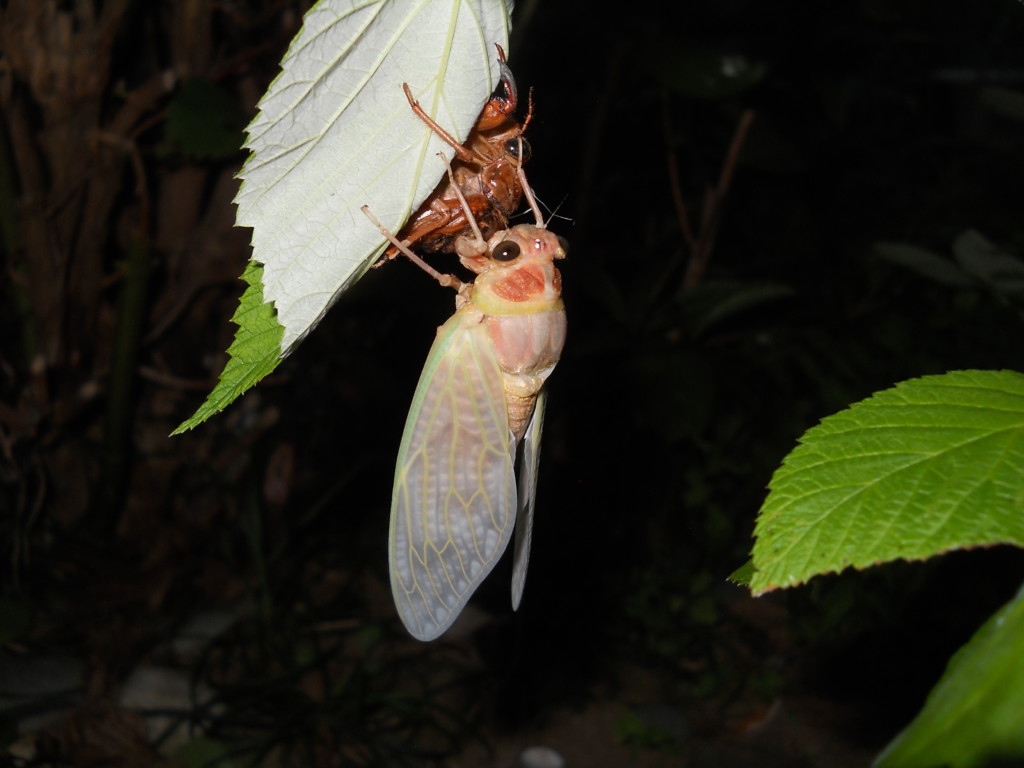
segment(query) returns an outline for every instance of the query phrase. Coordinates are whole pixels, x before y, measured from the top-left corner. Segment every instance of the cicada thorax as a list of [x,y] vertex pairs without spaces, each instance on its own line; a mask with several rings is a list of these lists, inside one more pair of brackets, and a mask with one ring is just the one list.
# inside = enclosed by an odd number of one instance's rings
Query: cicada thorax
[[473,284],[467,305],[480,314],[493,348],[503,377],[510,428],[517,441],[521,440],[532,414],[537,395],[560,358],[566,335],[566,318],[561,296],[561,276],[553,261],[566,256],[563,242],[555,235],[540,227],[523,224],[493,235],[486,250],[486,257],[473,262],[479,273]]
[[[519,167],[530,158],[530,145],[522,136],[524,128],[512,118],[511,124],[488,131],[471,134],[465,146],[480,160],[455,168],[455,179],[467,199],[477,197],[487,201],[479,207],[490,209],[482,216],[485,220],[480,226],[486,240],[494,233],[505,229],[511,216],[519,206],[523,195],[522,186],[517,175]],[[459,206],[459,201],[455,199],[454,190],[446,189],[452,196],[454,205]],[[480,225],[480,215],[474,210]],[[468,234],[468,223],[463,234]]]
[[[506,229],[510,217],[520,205],[523,192],[516,170],[529,158],[529,145],[522,136],[530,120],[530,113],[521,125],[515,115],[518,99],[514,80],[501,54],[500,61],[502,76],[497,89],[483,109],[465,142],[461,144],[424,114],[417,104],[410,99],[414,111],[443,139],[456,149],[451,175],[444,178],[398,234],[399,239],[422,252],[456,252],[464,262],[482,256],[484,245],[475,239],[470,222],[471,218],[477,222],[485,241],[494,233]],[[452,185],[457,185],[466,202],[465,207]],[[386,251],[385,258],[392,258],[397,253],[393,247]]]

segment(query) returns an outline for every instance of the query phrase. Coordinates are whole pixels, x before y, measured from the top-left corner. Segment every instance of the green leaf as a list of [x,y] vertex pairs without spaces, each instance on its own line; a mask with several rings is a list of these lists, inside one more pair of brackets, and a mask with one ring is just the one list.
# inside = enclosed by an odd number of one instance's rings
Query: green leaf
[[755,571],[755,567],[752,560],[748,560],[727,577],[728,580],[740,586],[750,587]]
[[776,472],[755,529],[753,592],[758,593],[802,583],[815,575],[868,566],[895,559],[923,559],[948,550],[1005,543],[1024,544],[1024,375],[1009,371],[962,371],[908,381],[856,404],[808,431]]
[[241,278],[248,284],[232,320],[238,327],[233,344],[228,348],[229,359],[214,389],[193,416],[181,424],[172,434],[178,434],[191,429],[220,411],[277,367],[281,360],[280,349],[284,329],[277,321],[273,305],[264,301],[262,280],[263,267],[251,261]]
[[987,765],[1019,765],[1024,758],[1024,605],[1024,587],[1013,600],[997,612],[951,660],[943,677],[929,695],[924,707],[914,721],[888,746],[874,764],[879,768],[927,768],[933,766],[960,768]]

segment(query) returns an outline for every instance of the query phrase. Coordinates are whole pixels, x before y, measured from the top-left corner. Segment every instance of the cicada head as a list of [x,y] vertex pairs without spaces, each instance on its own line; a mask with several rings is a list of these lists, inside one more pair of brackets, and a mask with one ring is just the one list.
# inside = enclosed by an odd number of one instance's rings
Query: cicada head
[[557,236],[545,229],[536,225],[521,224],[493,235],[488,242],[486,251],[477,262],[480,273],[473,286],[473,304],[486,315],[508,315],[532,313],[548,309],[561,302],[561,276],[553,261],[566,256],[564,245]]

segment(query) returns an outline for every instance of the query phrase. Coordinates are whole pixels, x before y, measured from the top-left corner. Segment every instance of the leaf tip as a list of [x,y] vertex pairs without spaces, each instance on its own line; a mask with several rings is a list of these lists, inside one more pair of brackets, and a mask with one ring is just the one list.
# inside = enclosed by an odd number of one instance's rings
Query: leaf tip
[[727,580],[739,586],[750,588],[752,580],[756,571],[753,560],[749,560],[728,576]]
[[273,302],[264,302],[262,281],[263,267],[258,262],[250,261],[241,278],[247,285],[232,320],[238,327],[233,341],[227,350],[229,358],[213,389],[192,416],[181,423],[170,435],[175,436],[192,429],[224,409],[277,367],[284,356],[281,345],[285,328],[279,323]]

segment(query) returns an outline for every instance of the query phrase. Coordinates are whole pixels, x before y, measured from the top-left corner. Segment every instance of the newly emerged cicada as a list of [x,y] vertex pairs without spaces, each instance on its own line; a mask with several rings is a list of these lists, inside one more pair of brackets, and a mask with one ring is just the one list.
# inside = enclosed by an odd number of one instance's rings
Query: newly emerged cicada
[[[452,624],[483,579],[495,566],[516,530],[512,583],[512,606],[517,609],[522,596],[528,562],[544,403],[543,386],[559,359],[565,339],[566,321],[561,295],[561,276],[554,262],[566,256],[565,242],[547,230],[520,169],[517,174],[536,215],[536,225],[522,224],[491,234],[481,257],[469,263],[477,275],[470,285],[434,271],[386,231],[393,243],[445,285],[457,286],[456,313],[439,329],[417,386],[405,427],[397,463],[391,509],[389,552],[391,587],[399,615],[411,635],[424,641],[436,638]],[[514,467],[519,458],[518,483]]]

